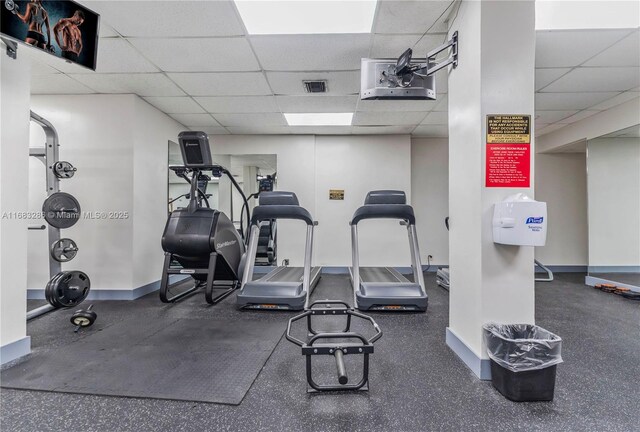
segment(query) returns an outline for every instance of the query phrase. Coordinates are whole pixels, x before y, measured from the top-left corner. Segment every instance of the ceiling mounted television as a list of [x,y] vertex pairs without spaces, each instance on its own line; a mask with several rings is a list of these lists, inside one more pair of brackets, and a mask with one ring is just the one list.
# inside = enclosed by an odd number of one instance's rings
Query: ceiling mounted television
[[99,23],[100,16],[79,3],[68,0],[47,1],[39,0],[4,0],[0,5],[0,36],[19,42],[95,71],[98,46]]

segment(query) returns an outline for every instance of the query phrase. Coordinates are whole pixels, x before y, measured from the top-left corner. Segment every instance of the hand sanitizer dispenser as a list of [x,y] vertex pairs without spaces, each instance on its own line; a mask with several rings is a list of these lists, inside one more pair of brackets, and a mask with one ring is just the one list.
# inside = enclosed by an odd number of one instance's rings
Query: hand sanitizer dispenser
[[495,204],[494,208],[493,225],[493,239],[494,243],[524,246],[544,246],[546,242],[547,222],[547,209],[546,202],[538,202],[521,193],[507,197],[503,202]]

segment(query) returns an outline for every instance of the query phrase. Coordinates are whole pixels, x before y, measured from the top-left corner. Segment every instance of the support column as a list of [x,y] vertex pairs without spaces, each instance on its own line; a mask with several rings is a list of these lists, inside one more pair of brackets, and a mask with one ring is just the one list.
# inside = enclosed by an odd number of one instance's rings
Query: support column
[[[231,182],[227,176],[224,175],[219,179],[218,188],[217,206],[215,202],[210,203],[215,208],[226,214],[230,219],[232,216],[232,194],[233,188]],[[213,155],[213,161],[229,169],[231,168],[231,155]],[[241,215],[233,213],[233,219],[239,220],[240,216]],[[233,207],[237,207],[236,202]],[[214,142],[214,148],[215,146],[215,140]]]
[[29,134],[30,120],[30,60],[20,52],[28,48],[19,47],[16,60],[11,59],[5,55],[5,45],[0,42],[0,141],[0,297],[0,364],[5,363],[30,353],[30,339],[26,334],[27,262],[27,219],[18,217],[20,213],[25,214],[28,209]]
[[[533,0],[517,1],[473,1],[463,0],[450,27],[450,35],[457,30],[459,35],[459,66],[449,72],[448,94],[449,112],[449,213],[451,222],[449,239],[451,280],[449,325],[446,337],[447,343],[474,373],[482,379],[490,379],[489,361],[482,339],[482,325],[487,322],[514,323],[534,323],[534,248],[493,244],[492,233],[493,205],[514,193],[523,192],[533,198],[534,178],[529,178],[529,187],[485,187],[486,127],[488,115],[530,115],[533,124],[534,103],[535,29],[535,4]],[[533,175],[534,135],[531,129],[529,160]]]
[[[257,177],[258,173],[258,167],[249,167],[245,166],[243,169],[243,190],[246,196],[248,197],[252,194],[258,191]],[[251,213],[252,213],[257,201],[254,199],[249,201],[249,209]]]

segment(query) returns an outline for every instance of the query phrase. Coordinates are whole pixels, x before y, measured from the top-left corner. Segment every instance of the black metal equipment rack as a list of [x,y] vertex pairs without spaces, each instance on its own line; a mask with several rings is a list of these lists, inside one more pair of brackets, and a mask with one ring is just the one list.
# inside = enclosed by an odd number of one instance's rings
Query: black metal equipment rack
[[[374,353],[374,342],[381,338],[383,333],[373,318],[356,311],[345,302],[336,300],[323,300],[314,302],[302,313],[290,319],[287,328],[286,339],[302,348],[302,353],[306,358],[306,373],[307,381],[310,387],[308,391],[313,392],[355,390],[368,390],[369,376],[369,355]],[[312,359],[313,355],[330,355],[335,358],[339,385],[324,385],[314,382],[312,371]],[[315,331],[312,325],[312,316],[346,316],[347,321],[344,330],[337,332],[333,331],[329,332]],[[363,355],[363,372],[361,380],[355,384],[348,384],[349,380],[346,371],[343,357],[347,355]],[[371,323],[376,333],[370,339],[360,334],[351,331],[351,317],[363,319]],[[298,339],[291,335],[291,328],[293,323],[307,317],[307,329],[310,336],[306,342]],[[328,307],[329,305],[339,305],[344,307],[334,308]],[[329,340],[329,343],[317,343],[322,340]],[[355,340],[356,342],[343,342],[347,339]],[[325,304],[327,307],[317,307]]]

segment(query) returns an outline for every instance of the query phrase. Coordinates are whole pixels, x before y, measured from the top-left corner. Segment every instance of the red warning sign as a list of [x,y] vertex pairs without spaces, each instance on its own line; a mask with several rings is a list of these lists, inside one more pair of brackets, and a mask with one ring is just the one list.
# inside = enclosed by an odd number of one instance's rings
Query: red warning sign
[[519,187],[526,188],[530,187],[530,144],[487,144],[486,161],[486,187]]
[[526,188],[530,187],[530,115],[492,115],[487,117],[486,172],[486,187],[513,187]]

